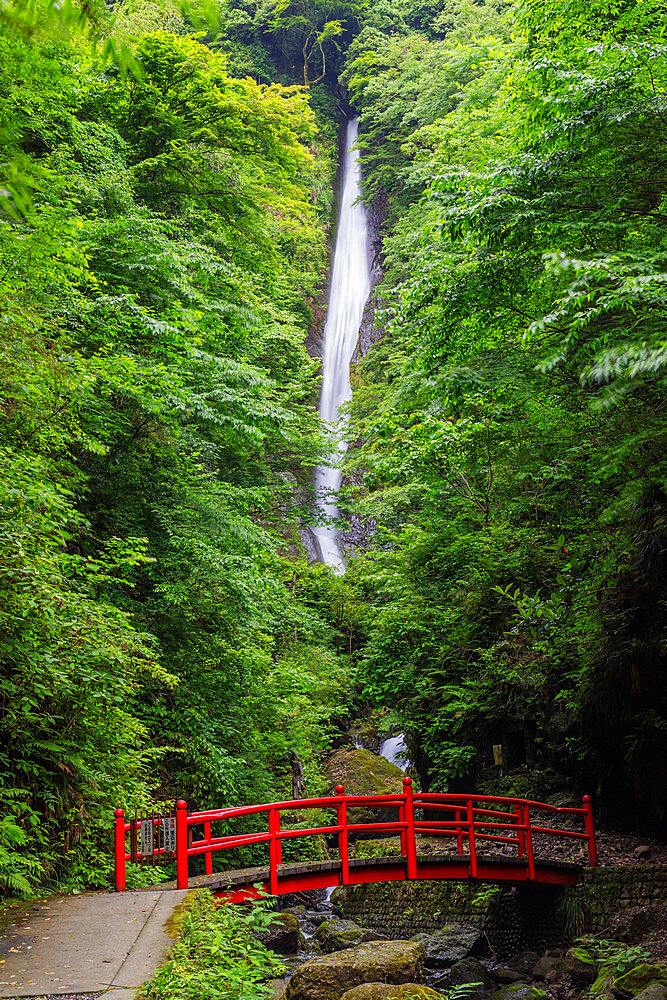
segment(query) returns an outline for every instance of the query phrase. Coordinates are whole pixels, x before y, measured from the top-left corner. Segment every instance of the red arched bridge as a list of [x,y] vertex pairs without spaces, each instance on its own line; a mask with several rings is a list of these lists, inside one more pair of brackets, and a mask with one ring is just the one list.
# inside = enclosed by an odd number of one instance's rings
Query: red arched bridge
[[[127,820],[120,809],[115,812],[116,890],[125,890],[127,861],[155,864],[175,858],[177,877],[173,889],[203,884],[230,901],[240,901],[266,892],[277,895],[332,886],[411,879],[445,879],[576,884],[585,865],[596,867],[597,859],[594,824],[590,796],[585,796],[581,807],[559,807],[520,798],[450,793],[414,792],[410,778],[405,777],[402,793],[370,796],[346,795],[342,784],[336,787],[335,796],[200,811],[188,813],[186,802],[178,801],[174,816],[155,815]],[[339,858],[309,863],[283,863],[283,843],[312,836],[336,838]],[[268,843],[269,863],[266,867],[213,874],[213,854],[255,846]],[[349,839],[362,835],[400,836],[401,855],[378,858],[350,858]],[[333,810],[336,823],[304,829],[284,827],[280,814],[311,811]],[[228,834],[231,820],[266,814],[267,828],[259,832]],[[348,822],[348,809],[396,811],[398,819],[374,822]],[[550,860],[547,845],[555,841],[578,848],[579,863]],[[419,851],[419,838],[450,838],[450,852],[425,854]],[[204,854],[206,876],[189,877],[189,860]]]

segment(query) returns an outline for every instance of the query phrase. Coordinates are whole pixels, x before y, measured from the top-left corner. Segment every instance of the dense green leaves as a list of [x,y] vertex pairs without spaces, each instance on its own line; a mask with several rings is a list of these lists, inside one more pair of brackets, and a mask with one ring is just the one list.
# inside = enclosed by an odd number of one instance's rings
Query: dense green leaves
[[[357,39],[347,75],[361,106],[361,129],[369,192],[389,194],[394,224],[384,243],[387,278],[380,295],[391,304],[381,319],[388,336],[359,366],[355,410],[362,447],[350,454],[350,468],[365,472],[358,510],[378,522],[372,550],[353,569],[359,600],[372,602],[362,654],[369,693],[400,708],[427,778],[433,782],[491,780],[490,745],[523,731],[535,761],[564,768],[615,806],[633,796],[659,811],[650,776],[659,754],[664,706],[648,709],[660,686],[656,666],[664,654],[664,594],[654,576],[665,563],[665,336],[666,54],[659,4],[554,4],[516,3],[510,13],[511,38],[473,38],[464,50],[449,33],[438,43],[418,34]],[[447,98],[434,114],[424,99],[435,86]]]
[[[310,469],[322,447],[314,404],[314,366],[303,346],[323,272],[330,197],[317,173],[313,150],[324,148],[318,167],[329,170],[333,160],[303,90],[229,76],[224,57],[203,44],[200,36],[156,30],[154,11],[130,3],[117,12],[122,31],[132,40],[134,72],[100,59],[100,52],[64,18],[57,47],[39,18],[30,33],[10,19],[0,27],[3,162],[10,164],[0,227],[3,383],[0,603],[2,638],[2,796],[13,822],[0,832],[0,850],[18,850],[17,875],[70,884],[104,884],[109,877],[110,807],[185,796],[194,806],[288,795],[292,757],[301,756],[309,782],[318,782],[317,754],[329,741],[326,725],[345,674],[328,648],[329,632],[319,616],[295,596],[296,580],[308,569],[281,559],[289,544],[299,549],[298,527],[307,504]],[[26,85],[20,101],[14,88],[17,77]],[[183,20],[174,14],[169,23],[183,33]]]

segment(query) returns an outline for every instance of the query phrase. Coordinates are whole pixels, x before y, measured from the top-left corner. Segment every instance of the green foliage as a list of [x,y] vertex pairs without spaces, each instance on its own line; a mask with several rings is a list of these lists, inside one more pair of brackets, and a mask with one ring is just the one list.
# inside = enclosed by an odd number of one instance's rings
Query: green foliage
[[[483,21],[462,40],[461,20],[437,37],[425,7],[419,33],[410,30],[410,4],[401,30],[369,24],[351,46],[345,77],[361,112],[360,136],[367,192],[389,201],[379,327],[385,336],[356,367],[352,433],[359,445],[348,454],[349,510],[377,525],[370,550],[349,573],[352,596],[362,610],[357,653],[368,698],[399,711],[433,788],[489,781],[491,743],[503,742],[508,727],[523,731],[538,767],[555,766],[616,809],[639,803],[655,817],[664,805],[652,779],[665,724],[664,702],[656,703],[664,641],[665,502],[664,321],[665,96],[667,60],[659,5],[561,5],[538,1],[511,5],[507,20]],[[476,17],[461,6],[456,17]]]
[[7,168],[0,233],[2,428],[0,435],[0,598],[2,785],[16,804],[1,844],[14,858],[12,891],[28,891],[28,885],[108,886],[112,806],[136,807],[184,796],[193,807],[288,796],[293,754],[302,758],[307,779],[317,790],[319,754],[329,745],[328,725],[346,678],[328,629],[310,601],[296,596],[308,568],[284,557],[303,519],[310,469],[323,447],[313,401],[314,365],[303,347],[326,261],[333,135],[319,127],[303,90],[232,77],[223,56],[205,45],[171,9],[131,2],[116,11],[116,25],[132,50],[134,73],[102,52],[114,26],[100,19],[101,46],[63,14],[55,40],[51,8],[37,9],[30,29],[9,16],[0,22],[0,143]]
[[[606,977],[610,974],[617,976],[622,975],[641,963],[645,962],[651,955],[641,945],[630,945],[605,939],[589,937],[583,937],[576,940],[575,954],[585,961],[594,961],[600,963],[601,967],[600,973]],[[594,987],[590,989],[595,992]]]
[[167,959],[141,991],[141,1000],[183,1000],[219,997],[231,1000],[249,1000],[270,994],[269,978],[277,976],[283,968],[274,954],[266,949],[255,937],[254,932],[270,925],[276,915],[267,909],[267,902],[255,902],[249,907],[219,905],[207,890],[198,890],[190,896],[179,918],[179,936]]

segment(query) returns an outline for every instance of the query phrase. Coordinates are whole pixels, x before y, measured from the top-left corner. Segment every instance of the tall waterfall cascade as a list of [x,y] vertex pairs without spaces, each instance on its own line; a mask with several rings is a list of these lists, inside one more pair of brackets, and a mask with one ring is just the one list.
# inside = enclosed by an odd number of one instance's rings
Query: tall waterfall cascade
[[[345,421],[338,410],[352,397],[349,368],[356,344],[365,305],[371,289],[367,214],[361,198],[359,154],[355,146],[358,134],[358,119],[353,119],[347,125],[340,205],[323,350],[323,378],[319,409],[320,418],[335,430],[338,443],[327,464],[318,467],[315,476],[317,507],[329,522],[339,516],[336,498],[342,482],[341,463],[348,445],[344,439]],[[313,528],[322,561],[340,573],[344,572],[344,563],[335,528],[329,524]]]

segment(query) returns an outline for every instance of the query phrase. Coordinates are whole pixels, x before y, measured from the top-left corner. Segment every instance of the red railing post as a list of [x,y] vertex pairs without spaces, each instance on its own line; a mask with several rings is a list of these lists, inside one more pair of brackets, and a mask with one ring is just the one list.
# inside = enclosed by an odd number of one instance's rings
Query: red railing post
[[[208,851],[205,855],[205,870],[207,875],[212,875],[212,852]],[[207,843],[211,844],[211,821],[204,822],[204,838]]]
[[183,800],[179,800],[176,804],[176,858],[177,880],[177,889],[186,889],[188,885],[188,837],[187,814],[187,803]]
[[124,811],[121,809],[115,809],[114,842],[115,864],[115,885],[116,891],[121,892],[125,890],[126,886],[126,864],[125,841],[125,824]]
[[[342,880],[343,885],[349,884],[349,853],[347,819],[347,803],[344,801],[337,805],[337,825],[342,827],[338,834],[339,854],[341,862]],[[337,785],[335,789],[335,795],[342,796],[346,793],[343,785]]]
[[477,877],[477,864],[476,847],[474,825],[474,816],[472,798],[467,799],[466,810],[466,814],[468,830],[468,836],[470,860],[470,870],[473,877]]
[[[405,827],[403,827],[400,832],[401,855],[407,858],[407,832]],[[398,818],[399,822],[404,824],[406,822],[405,809],[405,805],[402,801],[398,808]]]
[[591,796],[586,794],[583,798],[583,803],[585,826],[586,833],[588,836],[588,847],[589,865],[591,868],[597,866],[597,850],[593,814]]
[[456,829],[457,847],[457,855],[463,855],[463,830],[461,824],[461,809],[455,809],[455,821],[457,825]]
[[[276,860],[278,865],[282,865],[282,842],[281,838],[277,836],[276,839]],[[279,810],[276,810],[276,834],[280,833],[281,829],[280,813]]]
[[277,895],[278,840],[276,836],[279,827],[278,820],[278,810],[272,807],[269,811],[269,831],[271,838],[269,843],[270,859],[270,891],[271,895]]
[[416,837],[414,813],[414,806],[412,782],[411,778],[407,776],[403,778],[403,782],[405,797],[405,820],[407,825],[406,834],[406,873],[408,879],[417,879],[417,873]]
[[528,875],[531,880],[535,878],[535,865],[532,838],[532,832],[530,820],[530,809],[528,805],[523,806],[523,821],[526,828],[524,832],[526,851],[528,866]]
[[[519,857],[525,857],[526,853],[526,840],[525,833],[522,829],[517,831],[518,853]],[[517,805],[513,808],[518,826],[523,824],[523,815],[521,806]]]

